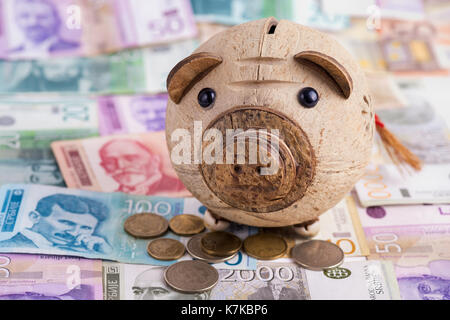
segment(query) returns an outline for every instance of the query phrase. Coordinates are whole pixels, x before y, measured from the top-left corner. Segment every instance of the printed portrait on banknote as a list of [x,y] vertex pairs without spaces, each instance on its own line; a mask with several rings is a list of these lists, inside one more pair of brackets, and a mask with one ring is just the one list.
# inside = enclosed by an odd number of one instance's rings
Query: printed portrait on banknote
[[130,105],[130,111],[133,119],[145,127],[147,131],[159,131],[164,130],[165,126],[165,119],[167,100],[164,99],[157,96],[153,97],[147,96],[139,96],[131,100]]
[[398,282],[401,292],[403,300],[450,300],[450,279],[446,279],[439,277],[423,274],[425,275],[397,278]]
[[136,276],[132,285],[133,296],[134,300],[209,300],[210,291],[195,293],[184,293],[176,291],[168,287],[164,279],[164,272],[166,268],[162,266],[149,266],[147,269]]
[[117,182],[118,186],[116,191],[139,194],[153,194],[157,191],[180,191],[184,189],[184,185],[174,176],[169,175],[163,171],[161,155],[157,152],[151,150],[145,145],[137,140],[125,139],[112,139],[103,145],[99,150],[99,155],[101,160],[100,165],[104,170],[108,176],[112,177]]
[[[53,194],[40,198],[37,202],[35,208],[29,211],[26,221],[22,223],[23,227],[14,234],[10,238],[0,241],[0,248],[9,247],[36,248],[53,248],[70,252],[87,253],[100,253],[105,254],[111,252],[112,249],[106,238],[96,231],[101,224],[109,215],[109,209],[100,201],[86,197],[64,194]],[[16,198],[21,196],[21,190],[14,190]]]
[[44,0],[12,0],[3,2],[5,7],[4,9],[7,13],[6,29],[9,30],[8,39],[8,46],[7,55],[16,58],[46,56],[63,52],[77,53],[80,48],[80,44],[81,30],[70,30],[66,25],[68,1]]
[[122,192],[130,194],[168,196],[175,197],[190,196],[189,192],[178,178],[170,162],[170,156],[166,144],[164,131],[136,134],[116,135],[78,140],[59,141],[52,143],[52,148],[64,177],[66,183],[69,188],[79,188],[92,191],[115,192]]
[[395,269],[397,276],[398,283],[402,299],[407,300],[450,300],[450,260],[431,260],[427,264],[408,267],[396,266]]
[[99,103],[99,130],[101,135],[148,132],[161,131],[165,130],[165,118],[167,101],[168,97],[167,94],[158,94],[154,95],[145,95],[127,96],[125,95],[103,96],[98,99]]

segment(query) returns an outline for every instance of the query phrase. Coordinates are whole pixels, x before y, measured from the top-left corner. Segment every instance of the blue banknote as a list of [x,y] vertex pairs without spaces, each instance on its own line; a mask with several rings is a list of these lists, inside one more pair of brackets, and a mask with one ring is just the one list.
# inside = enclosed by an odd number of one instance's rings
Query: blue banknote
[[[188,213],[203,216],[206,209],[196,198],[174,198],[130,195],[122,193],[102,193],[33,184],[7,184],[0,187],[0,252],[9,253],[26,253],[68,255],[138,264],[169,265],[176,261],[158,261],[147,254],[148,240],[134,238],[126,233],[123,226],[126,219],[135,213],[152,212],[160,215],[169,220],[177,214]],[[223,267],[233,269],[256,269],[256,260],[239,251],[237,258]],[[257,232],[257,228],[232,224],[229,230],[243,239],[248,236]],[[168,231],[164,236],[185,242],[189,238],[179,236]],[[182,259],[191,259],[187,253]]]

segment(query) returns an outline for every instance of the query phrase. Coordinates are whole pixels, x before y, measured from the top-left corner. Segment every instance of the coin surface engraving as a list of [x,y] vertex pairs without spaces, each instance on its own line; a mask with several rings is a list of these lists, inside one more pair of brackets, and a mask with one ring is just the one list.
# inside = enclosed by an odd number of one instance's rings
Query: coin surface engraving
[[150,238],[159,236],[163,234],[167,231],[168,227],[168,221],[163,217],[153,213],[138,213],[140,214],[135,214],[127,218],[124,224],[124,228],[127,233],[135,237],[140,238]]

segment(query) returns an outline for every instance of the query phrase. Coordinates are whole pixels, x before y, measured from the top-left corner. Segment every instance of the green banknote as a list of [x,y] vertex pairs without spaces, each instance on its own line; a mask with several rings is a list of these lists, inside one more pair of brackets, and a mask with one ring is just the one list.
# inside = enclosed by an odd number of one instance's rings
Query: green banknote
[[63,179],[49,145],[55,140],[80,138],[98,135],[97,101],[89,98],[69,96],[0,96],[0,184],[9,183],[35,183],[52,185],[65,186]]
[[43,92],[95,94],[143,93],[148,92],[153,93],[166,91],[166,79],[170,71],[176,63],[190,54],[198,45],[197,40],[185,40],[164,45],[139,49],[127,50],[111,54],[88,57],[72,57],[32,60],[0,60],[0,93],[20,93],[25,92],[30,93]]

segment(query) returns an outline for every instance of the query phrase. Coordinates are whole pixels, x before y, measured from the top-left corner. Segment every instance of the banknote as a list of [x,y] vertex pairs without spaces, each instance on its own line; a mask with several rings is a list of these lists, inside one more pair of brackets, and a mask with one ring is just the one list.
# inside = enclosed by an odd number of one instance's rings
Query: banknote
[[20,60],[11,61],[7,60],[0,60],[0,93],[30,93],[53,92],[61,93],[100,94],[158,93],[166,91],[166,79],[171,69],[182,59],[191,54],[198,45],[198,41],[194,39],[174,42],[146,48],[126,50],[111,54],[88,57],[65,57],[48,59]]
[[379,72],[386,72],[386,65],[378,41],[379,37],[376,29],[379,28],[377,20],[373,21],[365,18],[351,18],[350,21],[351,27],[337,31],[339,32],[332,33],[338,40],[353,56],[364,71]]
[[429,261],[436,260],[450,260],[450,204],[441,205],[414,205],[392,206],[377,206],[366,208],[358,207],[358,211],[370,251],[369,259],[377,259],[390,260],[400,267],[409,267],[419,265],[426,265]]
[[[323,214],[319,217],[320,231],[313,239],[319,239],[329,241],[339,246],[344,252],[346,257],[367,256],[369,251],[354,202],[351,196],[347,196],[334,207]],[[272,228],[262,229],[263,232],[277,233],[287,241],[288,247],[287,253],[285,257],[290,257],[290,250],[297,244],[309,240],[298,235],[292,227]]]
[[357,207],[370,250],[369,259],[379,259],[393,261],[402,299],[411,300],[446,300],[450,299],[448,288],[450,284],[450,205],[407,205],[403,206],[379,206],[367,208]]
[[113,96],[102,96],[98,98],[99,106],[99,130],[101,135],[121,134],[130,133],[138,133],[152,131],[161,131],[165,129],[165,117],[168,95],[166,94],[158,94],[156,95],[144,95],[122,96],[115,95]]
[[423,75],[429,73],[434,73],[445,72],[439,64],[435,51],[435,30],[431,22],[427,21],[395,20],[393,19],[381,19],[380,45],[382,50],[383,57],[386,62],[387,69],[392,72],[405,72],[413,74]]
[[65,97],[57,96],[0,96],[0,184],[9,183],[33,183],[65,186],[64,181],[50,147],[51,142],[62,139],[73,139],[94,136],[98,136],[98,128],[97,105],[95,100],[89,98],[69,96]]
[[196,21],[205,21],[233,25],[264,18],[272,16],[278,19],[288,19],[292,17],[293,8],[292,5],[292,0],[281,1],[259,0],[254,1],[236,0],[225,1],[221,0],[191,0],[191,2]]
[[136,0],[128,1],[120,0],[106,1],[84,0],[2,0],[0,4],[0,57],[10,59],[23,59],[35,58],[44,59],[57,56],[86,56],[119,50],[127,48],[168,42],[196,36],[196,28],[191,6],[188,0],[154,1]]
[[115,135],[93,138],[75,140],[57,141],[53,142],[51,146],[65,181],[68,187],[95,191],[112,192],[123,192],[142,195],[158,195],[182,197],[183,196],[192,196],[179,179],[172,166],[166,143],[164,131],[122,135]]
[[102,260],[86,259],[66,256],[44,255],[18,254],[0,253],[0,300],[102,300],[103,296],[102,273]]
[[396,266],[395,269],[401,296],[403,300],[450,300],[450,294],[449,290],[450,286],[450,260],[433,260],[424,265],[409,267],[402,267]]
[[345,29],[350,26],[350,18],[346,15],[324,10],[323,1],[319,0],[307,0],[305,1],[293,1],[292,4],[293,10],[291,19],[296,22],[310,27],[328,31],[337,31]]
[[450,165],[446,164],[424,165],[420,172],[410,172],[410,173],[399,171],[399,168],[392,164],[370,164],[361,179],[354,185],[360,202],[365,207],[371,206],[409,204],[438,204],[450,202]]
[[[150,212],[158,214],[169,220],[177,214],[188,213],[202,217],[206,209],[196,198],[177,198],[131,195],[123,193],[112,193],[94,192],[49,186],[25,184],[5,184],[0,189],[0,252],[63,255],[123,262],[156,265],[169,265],[175,262],[154,259],[146,252],[149,240],[134,238],[124,231],[124,223],[127,218],[135,213]],[[254,269],[257,261],[241,252],[234,260],[222,265],[227,268]],[[257,228],[232,224],[227,231],[234,233],[243,239],[257,232]],[[169,231],[163,236],[184,242],[188,240]],[[192,259],[188,253],[181,259]]]
[[164,280],[164,267],[134,265],[105,262],[103,266],[104,286],[104,300],[170,300],[174,299],[193,300],[343,300],[351,299],[366,300],[386,300],[401,299],[392,264],[384,261],[366,261],[346,262],[340,267],[323,272],[306,270],[293,263],[267,262],[259,261],[255,270],[227,270],[218,268],[219,276],[219,282],[214,288],[206,292],[189,294],[177,292],[167,286]]
[[450,164],[450,139],[448,133],[449,131],[445,119],[438,108],[437,110],[422,94],[411,93],[410,90],[401,90],[404,94],[407,105],[403,108],[384,110],[377,110],[377,114],[381,120],[386,126],[405,146],[422,160],[425,165],[444,164]]
[[396,77],[396,82],[399,86],[403,95],[408,99],[408,104],[415,105],[426,105],[433,117],[428,116],[428,118],[432,118],[437,117],[446,124],[444,125],[440,125],[441,129],[440,130],[446,131],[450,140],[450,108],[447,107],[448,103],[448,96],[447,91],[450,85],[450,77],[442,76],[434,76],[432,77]]
[[143,66],[143,70],[139,71],[144,73],[146,81],[146,89],[143,93],[159,93],[167,91],[166,82],[169,73],[176,64],[183,59],[192,54],[193,51],[198,48],[199,42],[197,39],[190,39],[188,40],[180,41],[158,46],[149,47],[144,49],[145,64]]
[[364,17],[368,17],[372,15],[379,15],[379,18],[388,19],[419,20],[423,20],[425,17],[424,6],[421,0],[364,0],[360,1],[346,0],[337,2],[330,0],[322,0],[323,11],[330,12],[336,14]]
[[[439,99],[437,103],[432,103],[425,97],[435,91],[413,81],[402,82],[400,88],[406,99],[407,105],[401,108],[378,110],[377,114],[389,130],[394,133],[403,144],[423,161],[422,171],[414,172],[397,167],[389,161],[384,148],[377,145],[377,151],[385,161],[371,164],[367,169],[365,174],[355,186],[359,198],[362,205],[366,206],[391,204],[449,203],[450,199],[450,138],[445,118],[446,107],[442,106],[437,110],[435,106],[441,104]],[[423,94],[416,94],[422,90]]]

